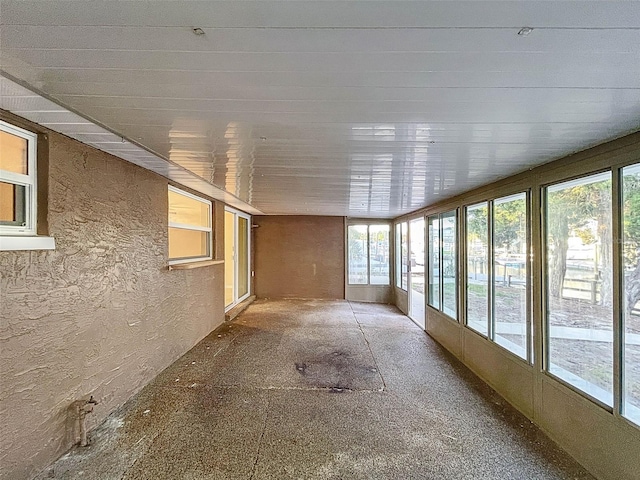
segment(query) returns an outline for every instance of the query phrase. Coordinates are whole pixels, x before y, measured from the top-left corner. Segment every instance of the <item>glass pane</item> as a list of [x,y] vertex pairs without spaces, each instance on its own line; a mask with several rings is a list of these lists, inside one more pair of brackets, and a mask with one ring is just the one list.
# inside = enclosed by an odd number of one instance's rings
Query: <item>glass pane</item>
[[401,232],[401,225],[397,224],[395,227],[395,283],[398,288],[402,288],[402,274],[401,276],[402,269],[402,265]]
[[238,254],[238,291],[237,295],[238,299],[249,293],[249,253],[248,249],[249,243],[249,224],[246,218],[238,216],[238,246],[237,250]]
[[546,193],[547,291],[548,353],[548,368],[550,372],[608,405],[612,405],[613,371],[612,252],[611,175],[607,173],[580,179],[549,187]]
[[425,222],[424,218],[421,218],[410,221],[409,225],[410,233],[409,237],[411,270],[410,280],[409,301],[409,316],[420,326],[425,327],[425,233]]
[[440,246],[440,239],[439,216],[433,216],[428,219],[429,244],[428,275],[429,290],[428,295],[428,303],[435,308],[440,309],[440,262],[439,258]]
[[623,169],[623,223],[624,247],[623,251],[624,273],[624,290],[625,294],[623,306],[624,320],[624,342],[623,351],[624,357],[623,414],[628,418],[640,426],[640,163]]
[[402,254],[401,263],[402,272],[401,275],[401,287],[404,291],[408,289],[408,260],[409,256],[408,249],[408,225],[405,221],[401,225],[401,256]]
[[3,170],[19,174],[28,175],[28,141],[25,139],[0,130],[0,170]]
[[526,194],[523,193],[494,201],[493,230],[494,290],[494,336],[496,342],[522,358],[526,358],[527,331],[527,221]]
[[488,336],[489,292],[488,257],[489,253],[488,244],[488,202],[473,206],[467,207],[466,212],[467,273],[466,292],[467,324],[471,329]]
[[203,227],[211,227],[211,212],[209,204],[181,194],[169,189],[169,222]]
[[350,225],[348,229],[348,284],[368,284],[368,279],[367,236],[367,225]]
[[169,259],[184,259],[209,256],[209,232],[196,231],[170,227],[168,236],[169,250]]
[[369,240],[370,244],[369,251],[370,279],[370,284],[381,285],[390,285],[389,254],[389,239],[390,229],[389,225],[369,225]]
[[225,211],[225,225],[224,229],[225,247],[225,302],[225,306],[232,304],[235,300],[235,214]]
[[442,311],[453,318],[457,318],[457,248],[456,225],[456,211],[446,213],[441,215],[442,223],[442,278],[443,300]]
[[25,225],[26,217],[26,187],[8,183],[0,182],[0,225],[8,225],[21,226]]

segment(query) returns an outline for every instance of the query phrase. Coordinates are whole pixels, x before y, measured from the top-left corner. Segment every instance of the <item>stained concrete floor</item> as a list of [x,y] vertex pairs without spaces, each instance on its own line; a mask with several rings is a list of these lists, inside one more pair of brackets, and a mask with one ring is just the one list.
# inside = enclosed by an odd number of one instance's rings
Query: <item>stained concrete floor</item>
[[75,448],[42,473],[39,479],[290,479],[588,479],[593,478],[547,437],[404,316],[395,307],[337,301],[301,300],[260,300],[233,321],[219,328],[158,376],[151,384],[90,433],[91,446]]

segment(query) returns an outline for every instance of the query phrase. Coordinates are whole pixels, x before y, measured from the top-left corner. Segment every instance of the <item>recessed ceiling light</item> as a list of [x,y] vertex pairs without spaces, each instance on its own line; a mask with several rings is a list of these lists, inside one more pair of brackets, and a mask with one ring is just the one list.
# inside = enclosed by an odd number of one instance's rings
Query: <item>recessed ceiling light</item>
[[533,28],[529,27],[524,27],[520,29],[517,34],[520,36],[528,36],[533,30]]
[[205,33],[203,29],[198,27],[194,27],[193,29],[192,27],[192,31],[195,35],[200,36],[205,35]]

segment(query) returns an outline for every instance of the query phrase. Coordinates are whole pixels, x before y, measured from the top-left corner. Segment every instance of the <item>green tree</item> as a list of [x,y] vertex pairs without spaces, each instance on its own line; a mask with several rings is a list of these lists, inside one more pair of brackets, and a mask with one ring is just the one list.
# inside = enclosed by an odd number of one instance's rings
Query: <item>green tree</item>
[[[561,190],[549,192],[547,199],[547,222],[549,274],[549,290],[551,295],[555,297],[561,297],[566,274],[568,245],[570,236],[580,237],[584,241],[599,241],[598,256],[602,265],[601,276],[601,303],[606,306],[611,304],[612,264],[611,251],[612,253],[611,180],[603,180],[587,184],[565,188]],[[595,223],[597,231],[591,232]]]
[[640,301],[640,173],[635,174],[625,175],[623,179],[623,188],[624,196],[623,209],[624,213],[623,222],[624,244],[623,250],[625,269],[625,292],[626,296],[625,307],[629,315],[636,303]]
[[495,248],[501,248],[510,253],[518,249],[519,245],[523,239],[523,234],[526,222],[526,204],[524,199],[517,199],[498,204],[494,206],[494,244]]

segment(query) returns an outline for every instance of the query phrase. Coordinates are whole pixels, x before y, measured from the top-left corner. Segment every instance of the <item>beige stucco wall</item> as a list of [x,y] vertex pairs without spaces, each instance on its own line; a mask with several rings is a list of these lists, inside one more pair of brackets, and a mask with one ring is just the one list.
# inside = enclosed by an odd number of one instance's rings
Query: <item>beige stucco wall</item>
[[[101,402],[87,419],[89,427],[94,426],[223,321],[223,264],[189,270],[167,271],[167,180],[153,173],[54,133],[49,134],[49,231],[56,241],[56,251],[0,252],[0,467],[0,479],[28,479],[64,452],[75,442],[76,432],[69,406],[75,400],[92,395]],[[221,218],[216,221],[216,227],[222,227]]]
[[344,276],[345,272],[344,243],[344,219],[340,217],[302,216],[259,216],[253,218],[253,224],[260,226],[253,229],[255,277],[255,294],[260,297],[267,298],[289,297],[294,298],[344,298]]

